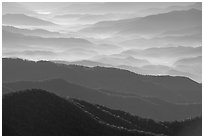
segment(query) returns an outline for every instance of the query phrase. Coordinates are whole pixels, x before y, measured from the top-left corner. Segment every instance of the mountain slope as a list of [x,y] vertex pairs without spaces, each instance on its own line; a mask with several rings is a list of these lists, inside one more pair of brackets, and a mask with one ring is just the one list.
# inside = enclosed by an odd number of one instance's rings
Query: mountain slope
[[82,60],[70,62],[69,61],[57,60],[51,60],[51,62],[62,64],[69,65],[78,65],[90,67],[101,66],[106,67],[110,67],[112,66],[108,64],[104,64],[102,63],[89,60]]
[[7,14],[3,15],[2,19],[2,23],[8,25],[22,25],[37,26],[50,26],[55,25],[54,23],[40,19],[30,16],[28,16],[24,14]]
[[74,103],[68,101],[55,95],[42,90],[28,90],[28,91],[7,95],[3,97],[3,135],[8,135],[12,134],[19,135],[43,135],[47,136],[58,135],[102,135],[145,135],[146,133],[135,130],[130,131],[126,129],[119,128],[109,125],[98,120],[74,105]]
[[65,80],[71,82],[91,88],[100,89],[104,89],[117,92],[124,93],[131,93],[138,94],[144,96],[152,96],[156,97],[173,102],[186,103],[199,103],[202,101],[201,97],[201,84],[195,82],[187,78],[183,77],[159,76],[148,76],[140,75],[124,70],[113,68],[95,67],[91,68],[87,67],[72,65],[56,64],[51,62],[45,61],[41,61],[37,62],[29,61],[18,59],[10,59],[4,58],[2,63],[3,63],[2,73],[3,75],[3,82],[12,81],[40,80],[60,78]]
[[[164,134],[169,135],[173,135],[178,131],[185,127],[181,122],[174,123],[168,122],[156,122],[150,119],[146,119],[131,115],[127,113],[121,111],[113,110],[97,105],[93,105],[88,103],[84,101],[73,99],[64,99],[45,91],[37,89],[32,89],[34,90],[29,90],[17,92],[12,94],[8,94],[3,96],[2,107],[3,112],[2,116],[3,124],[3,135],[12,135],[25,136],[23,135],[32,136],[43,135],[47,136],[51,136],[60,135],[58,136],[67,135],[122,135],[159,135]],[[190,120],[188,124],[191,128],[194,120]],[[199,129],[198,130],[196,134],[201,134]],[[178,127],[176,131],[172,128]],[[201,128],[200,124],[199,122],[198,128]],[[200,118],[196,120],[200,122]],[[157,126],[157,130],[153,129]],[[191,133],[194,131],[190,131],[187,133]]]
[[51,32],[46,30],[40,29],[32,29],[34,30],[28,29],[24,29],[18,28],[11,26],[2,26],[2,30],[13,33],[21,34],[25,35],[34,36],[49,37],[60,37],[61,34],[58,32]]
[[100,22],[90,27],[81,30],[81,32],[98,33],[108,33],[112,32],[122,34],[135,34],[133,33],[140,34],[156,34],[164,32],[170,30],[174,30],[191,27],[200,26],[201,26],[202,12],[202,11],[194,9],[189,9],[191,10],[178,11],[174,11],[166,13],[151,15],[144,17],[128,19],[115,21],[110,21]]
[[[95,105],[97,111],[98,110],[100,109],[98,116],[102,119],[108,120],[112,119],[106,116],[110,115],[114,116],[114,120],[117,120],[116,124],[117,126],[119,125],[120,127],[120,121],[123,125],[121,126],[126,127],[134,127],[132,126],[133,124],[135,129],[141,130],[145,132],[152,132],[152,133],[177,136],[177,135],[181,136],[183,135],[188,136],[186,135],[197,136],[202,135],[202,119],[201,117],[197,117],[189,119],[186,119],[182,121],[178,121],[168,122],[167,121],[161,122],[157,122],[151,119],[142,118],[137,116],[134,116],[126,112],[118,110],[114,110],[100,105]],[[76,102],[74,103],[79,103],[80,106],[84,109],[88,111],[97,115],[97,112],[94,112],[96,111],[91,108],[94,107],[94,106],[89,103],[86,102],[81,100],[73,99]],[[105,112],[107,114],[102,114]],[[110,121],[113,123],[114,123],[114,121]],[[128,124],[129,124],[129,126],[125,126]],[[102,113],[100,112],[103,111]]]
[[[41,89],[49,91],[61,96],[65,97],[69,97],[81,99],[92,103],[106,106],[113,109],[117,109],[132,113],[141,116],[158,120],[182,120],[191,116],[195,117],[202,114],[201,104],[187,104],[189,105],[181,104],[175,104],[169,103],[165,101],[159,100],[153,100],[149,97],[143,97],[136,95],[126,94],[122,94],[106,90],[96,90],[70,83],[60,79],[54,79],[52,80],[38,81],[34,82],[30,81],[15,82],[11,83],[3,83],[3,94],[21,90],[30,89]],[[160,112],[160,114],[157,113]]]
[[[53,46],[58,44],[61,47],[65,46],[67,47],[73,45],[72,47],[80,47],[80,45],[84,45],[83,46],[87,45],[91,45],[93,44],[89,41],[84,39],[78,38],[63,38],[65,37],[53,38],[51,37],[45,38],[37,36],[29,36],[17,33],[14,33],[4,30],[2,32],[3,35],[2,40],[6,48],[6,44],[12,44],[14,45],[16,43],[20,45],[20,44],[25,45],[33,45],[31,44],[40,45],[44,45],[48,47],[49,46]],[[12,40],[13,42],[13,43],[11,42]]]

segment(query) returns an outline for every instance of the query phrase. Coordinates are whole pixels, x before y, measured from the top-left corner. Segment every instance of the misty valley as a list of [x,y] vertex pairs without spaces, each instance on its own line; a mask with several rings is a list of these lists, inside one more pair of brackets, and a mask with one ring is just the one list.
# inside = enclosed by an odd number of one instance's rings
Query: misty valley
[[9,136],[202,136],[202,3],[186,2],[146,2],[54,2],[2,2],[2,136]]

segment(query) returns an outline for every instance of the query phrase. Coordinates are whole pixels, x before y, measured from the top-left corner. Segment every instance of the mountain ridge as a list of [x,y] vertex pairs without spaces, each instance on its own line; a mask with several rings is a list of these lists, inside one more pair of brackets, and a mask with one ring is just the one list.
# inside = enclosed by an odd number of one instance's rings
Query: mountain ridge
[[[53,80],[35,81],[22,81],[6,83],[2,83],[3,89],[3,94],[11,93],[16,91],[28,89],[41,89],[46,90],[62,97],[67,97],[80,99],[95,104],[103,105],[110,108],[122,110],[130,113],[157,120],[181,120],[190,116],[194,117],[201,114],[201,104],[177,104],[158,99],[157,97],[143,97],[139,95],[134,94],[127,94],[110,91],[102,89],[93,89],[73,83],[74,82],[68,82],[62,79],[51,79]],[[156,113],[160,112],[161,114]]]
[[[115,68],[97,67],[90,68],[88,67],[73,65],[56,64],[52,62],[44,61],[35,62],[31,61],[24,61],[20,59],[5,59],[4,57],[3,62],[3,82],[11,81],[36,80],[59,78],[81,85],[96,89],[105,89],[118,92],[127,93],[133,93],[145,96],[155,96],[169,101],[176,102],[184,103],[188,102],[192,103],[201,101],[201,84],[195,82],[190,79],[185,77],[157,76],[140,75],[129,71]],[[32,74],[30,74],[30,70],[32,70]],[[11,73],[16,71],[19,73]],[[88,80],[85,78],[89,78]]]
[[[56,95],[43,90],[37,89],[33,89],[31,90],[27,90],[5,95],[3,97],[2,109],[3,111],[2,118],[3,116],[3,135],[17,135],[21,136],[26,135],[34,135],[32,136],[43,135],[47,136],[54,135],[120,135],[187,135],[184,133],[177,133],[188,128],[185,128],[185,123],[189,123],[189,127],[194,129],[188,132],[193,136],[196,130],[196,135],[200,135],[200,129],[201,125],[197,122],[202,118],[196,118],[191,120],[187,120],[183,122],[155,122],[154,120],[141,118],[121,111],[109,109],[103,106],[98,105],[94,105],[81,100],[73,99],[66,99],[59,97]],[[195,126],[200,127],[195,129]],[[157,127],[157,129],[153,128]]]
[[[110,26],[108,21],[94,24],[93,26],[89,28],[90,27],[81,30],[81,32],[91,32],[89,33],[99,32],[103,33],[108,32],[114,32],[120,34],[134,34],[134,33],[138,34],[143,33],[141,34],[151,33],[155,33],[155,34],[164,32],[166,30],[167,32],[167,28],[166,27],[168,23],[168,29],[174,29],[178,28],[179,29],[187,27],[192,27],[200,24],[200,22],[197,22],[202,18],[197,18],[200,17],[202,12],[199,10],[193,9],[189,9],[191,10],[177,11],[173,11],[165,13],[155,14],[157,15],[151,15],[143,17],[128,19],[124,20],[123,19],[121,23],[120,20],[116,21],[110,21]],[[160,24],[157,23],[159,22]]]
[[2,18],[3,24],[18,25],[29,25],[40,26],[55,25],[57,25],[49,21],[44,20],[34,17],[23,14],[4,14]]

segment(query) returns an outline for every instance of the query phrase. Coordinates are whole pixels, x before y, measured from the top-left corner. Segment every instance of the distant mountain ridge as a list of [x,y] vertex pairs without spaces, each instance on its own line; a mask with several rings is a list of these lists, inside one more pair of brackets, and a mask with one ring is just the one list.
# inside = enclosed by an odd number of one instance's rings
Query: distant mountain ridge
[[151,33],[155,34],[164,32],[168,30],[174,30],[189,27],[201,26],[201,21],[202,11],[195,9],[188,9],[190,10],[176,11],[172,11],[167,13],[163,13],[136,18],[122,20],[114,21],[109,21],[101,22],[97,23],[90,27],[81,30],[81,32],[98,33],[106,33],[113,32],[121,34],[135,34],[133,33],[140,34],[144,34]]
[[108,64],[104,64],[99,62],[87,60],[75,61],[71,62],[71,61],[55,60],[51,60],[51,62],[62,64],[71,65],[80,65],[90,67],[100,66],[107,67],[105,66],[110,67],[112,66]]
[[144,96],[154,96],[171,102],[186,103],[201,103],[202,99],[201,97],[202,93],[201,84],[195,82],[188,78],[182,77],[160,76],[148,76],[136,74],[132,72],[125,70],[115,68],[95,67],[91,68],[82,66],[72,65],[56,64],[52,62],[44,61],[32,62],[34,61],[27,61],[19,59],[11,59],[3,58],[3,67],[2,71],[3,75],[3,82],[14,81],[25,81],[34,80],[32,81],[40,80],[60,78],[65,80],[71,82],[84,86],[91,88],[98,89],[105,89],[122,93],[132,93]]
[[[76,48],[74,49],[81,48],[85,49],[88,48],[93,48],[93,43],[90,42],[90,41],[80,38],[76,38],[70,37],[72,38],[60,37],[48,37],[32,36],[26,35],[19,33],[15,33],[4,30],[2,30],[2,35],[3,33],[2,39],[4,46],[5,49],[9,47],[9,48],[13,47],[13,48],[17,46],[18,48],[26,50],[29,49],[29,45],[45,46],[45,48],[52,48],[58,46],[58,49],[67,49],[68,52],[69,50],[69,48]],[[30,49],[34,51],[36,49]],[[63,55],[63,52],[62,53]]]
[[61,34],[58,32],[52,32],[42,29],[31,29],[33,30],[29,29],[24,29],[18,28],[11,26],[2,26],[2,30],[13,33],[21,34],[25,35],[34,36],[49,37],[60,37]]
[[41,19],[35,18],[37,17],[28,16],[24,14],[5,14],[4,16],[3,14],[2,20],[3,24],[12,25],[28,25],[33,26],[31,25],[36,26],[48,26],[57,25],[49,21],[46,21]]

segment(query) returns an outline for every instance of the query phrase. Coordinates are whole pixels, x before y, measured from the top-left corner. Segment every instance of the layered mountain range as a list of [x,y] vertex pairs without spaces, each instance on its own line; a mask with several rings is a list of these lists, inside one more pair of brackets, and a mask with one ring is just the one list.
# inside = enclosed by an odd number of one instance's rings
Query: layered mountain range
[[[201,64],[202,60],[196,60],[194,65],[186,61],[183,65],[177,64],[180,60],[182,60],[201,57],[202,45],[201,41],[202,27],[202,12],[198,2],[191,5],[171,7],[161,10],[161,9],[148,15],[141,16],[137,16],[132,13],[117,13],[121,18],[116,17],[116,13],[108,13],[104,14],[100,13],[93,15],[90,13],[73,13],[69,15],[65,15],[63,9],[61,14],[58,9],[54,11],[49,15],[45,15],[38,13],[32,13],[20,10],[20,3],[19,3],[14,7],[15,3],[12,4],[5,4],[8,9],[15,8],[17,12],[6,12],[3,16],[3,57],[16,57],[34,60],[58,60],[68,62],[80,62],[84,60],[91,62],[98,62],[98,64],[107,64],[113,67],[125,69],[141,74],[154,75],[163,75],[184,76],[189,77],[197,82],[201,82]],[[90,19],[94,16],[98,16],[98,14],[102,14],[99,20],[94,22],[81,22],[82,18],[86,18]],[[73,11],[77,12],[77,8],[72,7]],[[75,17],[73,24],[69,24]],[[89,4],[93,7],[97,5],[93,4],[94,5]],[[77,6],[74,3],[72,6]],[[14,50],[16,46],[18,49]],[[155,68],[153,71],[151,67]],[[98,10],[94,8],[93,10]]]
[[128,2],[109,2],[91,3],[83,2],[27,3],[3,2],[2,7],[2,125],[3,136],[123,136],[146,136],[165,135],[169,136],[202,135],[202,3],[184,2],[180,3]]
[[158,76],[147,76],[136,74],[132,72],[115,68],[95,67],[89,67],[74,65],[68,65],[44,61],[35,62],[18,59],[3,59],[3,93],[34,88],[43,89],[57,94],[61,96],[79,98],[94,103],[107,106],[111,108],[123,110],[134,114],[158,120],[181,120],[190,117],[201,115],[202,89],[202,85],[196,82],[184,77]]

